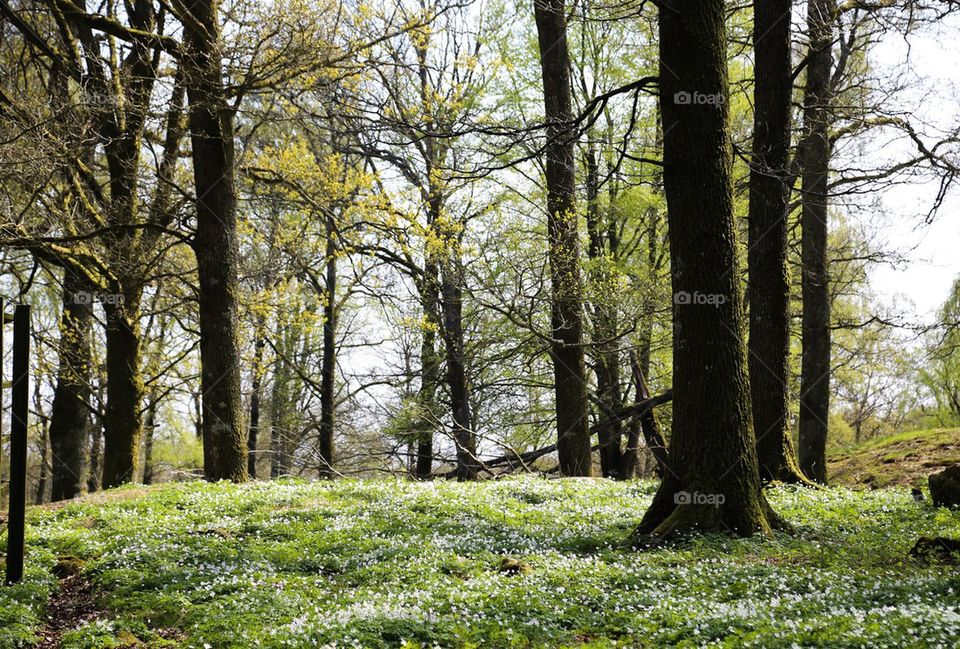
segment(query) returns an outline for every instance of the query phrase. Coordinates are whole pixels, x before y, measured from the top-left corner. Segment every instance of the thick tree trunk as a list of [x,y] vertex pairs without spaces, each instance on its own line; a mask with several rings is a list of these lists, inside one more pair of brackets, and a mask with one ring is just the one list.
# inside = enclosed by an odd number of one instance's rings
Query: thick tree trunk
[[321,410],[319,440],[319,474],[321,478],[332,478],[334,474],[333,465],[334,459],[336,351],[336,341],[337,257],[336,234],[332,215],[328,216],[326,222],[326,259],[324,321],[323,326],[323,348],[321,372]]
[[802,170],[801,258],[802,274],[802,347],[799,434],[800,469],[815,482],[826,483],[826,449],[830,396],[830,366],[831,352],[829,279],[827,261],[828,203],[828,178],[831,149],[829,134],[831,119],[831,87],[833,24],[835,5],[834,0],[809,0],[808,7],[809,57],[806,69],[807,77],[804,100],[804,130],[800,150]]
[[417,433],[417,449],[416,476],[420,479],[429,479],[432,471],[433,449],[433,434],[438,411],[436,401],[436,393],[440,378],[440,360],[436,347],[436,335],[439,328],[439,294],[438,265],[428,257],[424,265],[424,272],[420,282],[419,290],[424,321],[421,336],[421,384],[418,392],[419,426]]
[[60,324],[59,366],[50,419],[49,434],[52,456],[52,500],[57,501],[73,498],[81,494],[84,487],[83,478],[90,410],[91,360],[90,342],[92,319],[92,310],[89,287],[70,271],[66,271],[63,286],[63,306]]
[[771,530],[772,514],[761,492],[754,436],[752,432],[742,299],[736,247],[731,176],[732,152],[729,129],[725,18],[724,0],[667,0],[659,10],[661,68],[660,98],[664,127],[664,179],[667,202],[673,291],[674,354],[673,423],[668,471],[638,529],[638,535],[658,540],[676,533],[714,531],[746,536]]
[[[109,228],[103,236],[102,245],[109,268],[109,281],[104,307],[106,313],[107,389],[106,409],[104,414],[105,444],[103,452],[103,486],[112,487],[135,479],[138,460],[141,423],[139,408],[141,393],[137,366],[139,347],[137,328],[140,288],[138,263],[142,262],[133,251],[136,233],[124,227],[136,222],[139,210],[138,195],[142,141],[156,70],[156,56],[144,42],[133,43],[121,61],[103,59],[101,44],[89,23],[71,15],[76,36],[86,59],[89,86],[92,91],[115,100],[91,105],[96,141],[102,147],[108,175],[109,199],[102,205]],[[145,34],[155,29],[154,5],[147,0],[136,0],[128,4],[127,18],[133,28]],[[114,79],[105,72],[110,68]],[[92,147],[88,153],[92,159]]]
[[237,313],[237,279],[238,251],[232,115],[225,99],[221,66],[220,24],[217,0],[187,0],[185,4],[199,24],[194,27],[185,27],[185,75],[188,100],[196,197],[197,229],[193,244],[198,264],[201,377],[203,415],[202,422],[205,478],[209,480],[227,479],[240,482],[247,479],[247,446],[242,424]]
[[106,316],[106,384],[107,398],[104,422],[103,474],[102,483],[105,489],[133,481],[137,477],[142,429],[141,405],[143,394],[143,385],[140,373],[140,350],[139,311],[140,291],[136,290],[125,296],[122,304],[104,304]]
[[450,390],[454,435],[457,451],[457,480],[464,481],[476,479],[479,463],[476,454],[476,441],[473,433],[469,389],[467,381],[464,346],[464,336],[462,314],[462,289],[463,275],[460,268],[458,254],[451,253],[442,271],[441,302],[444,324],[443,332],[446,351],[447,379]]
[[554,371],[560,473],[569,476],[589,476],[593,472],[587,402],[587,385],[584,362],[582,323],[582,290],[579,259],[579,246],[575,197],[575,134],[572,124],[573,117],[564,0],[534,0],[543,86],[547,142],[545,146],[549,259],[552,295],[552,328],[554,341],[551,348]]
[[749,193],[748,262],[749,286],[749,363],[753,416],[761,481],[806,482],[798,466],[788,425],[789,331],[789,284],[787,274],[787,219],[790,188],[786,179],[790,145],[790,116],[793,85],[790,51],[790,24],[791,0],[772,0],[754,3],[754,47],[755,51],[754,126]]

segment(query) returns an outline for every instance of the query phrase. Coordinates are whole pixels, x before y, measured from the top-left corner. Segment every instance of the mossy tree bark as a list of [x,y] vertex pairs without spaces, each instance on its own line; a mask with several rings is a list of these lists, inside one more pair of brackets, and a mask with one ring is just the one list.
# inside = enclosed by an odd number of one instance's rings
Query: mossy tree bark
[[[90,288],[91,301],[103,301],[106,318],[106,410],[104,418],[103,487],[115,486],[135,479],[142,431],[141,405],[143,388],[139,368],[139,302],[144,281],[136,226],[140,203],[138,196],[142,143],[149,103],[156,77],[157,59],[155,52],[144,42],[131,43],[128,54],[121,59],[108,59],[103,54],[101,41],[81,12],[69,15],[77,42],[85,57],[85,82],[92,91],[103,97],[112,97],[115,101],[94,103],[90,111],[97,144],[102,146],[108,174],[107,191],[102,194],[103,210],[112,229],[101,241],[108,273],[98,273],[99,285]],[[136,0],[128,5],[127,17],[132,28],[148,34],[156,28],[156,17],[153,4],[147,0]]]
[[579,258],[579,240],[575,199],[575,132],[574,128],[564,0],[534,0],[535,23],[537,27],[545,112],[547,142],[545,146],[547,198],[547,222],[552,300],[552,324],[553,340],[551,350],[554,372],[559,465],[561,474],[568,476],[588,476],[592,474],[592,457],[587,402],[587,386],[583,351],[582,288]]
[[801,189],[802,347],[799,429],[799,453],[800,467],[807,476],[817,482],[826,484],[826,448],[830,399],[831,345],[830,322],[831,312],[827,255],[828,213],[828,180],[831,151],[830,134],[832,94],[831,87],[833,24],[836,8],[834,0],[809,0],[807,21],[810,44],[806,72],[803,137],[799,149],[802,170]]
[[732,151],[729,128],[725,19],[724,0],[668,0],[659,8],[660,60],[660,98],[664,129],[664,180],[667,203],[673,293],[674,373],[673,395],[674,413],[668,470],[637,531],[656,540],[689,531],[718,531],[744,536],[771,532],[773,515],[761,492],[754,437],[751,424],[743,309],[736,245],[731,175]]
[[[143,384],[139,366],[141,346],[139,322],[143,280],[139,271],[141,260],[135,257],[136,230],[122,230],[107,238],[106,247],[112,267],[126,270],[104,305],[106,320],[107,400],[104,419],[103,488],[109,488],[135,480],[138,474],[142,421]],[[107,139],[104,149],[110,174],[110,218],[113,225],[128,226],[136,223],[140,204],[137,194],[140,172],[142,140],[150,97],[156,75],[156,60],[152,50],[138,43],[124,63],[129,79],[124,90],[124,99],[128,107],[122,123],[112,123],[106,131],[115,130],[115,135]],[[156,23],[151,3],[138,0],[131,15],[131,25],[144,31],[153,31]]]
[[140,368],[141,338],[139,328],[139,314],[140,290],[125,296],[122,304],[105,305],[106,321],[106,336],[107,400],[104,417],[103,488],[109,488],[133,481],[138,473],[142,424],[141,403],[144,391]]
[[52,455],[52,497],[54,501],[69,499],[80,495],[84,487],[83,478],[87,439],[88,421],[90,416],[91,346],[92,306],[89,299],[90,287],[75,273],[65,269],[63,288],[63,301],[58,349],[59,363],[49,427],[49,437]]
[[787,180],[790,145],[791,100],[793,87],[790,50],[791,0],[771,0],[754,3],[754,48],[755,52],[754,125],[749,191],[748,264],[749,288],[749,365],[753,418],[761,480],[806,483],[798,465],[788,425],[788,365],[790,339],[789,284],[787,273],[787,219],[790,188]]
[[184,60],[195,186],[197,228],[193,243],[198,265],[203,448],[205,478],[209,480],[227,479],[240,482],[247,479],[247,449],[241,410],[240,375],[237,297],[239,290],[237,278],[238,250],[233,129],[233,116],[226,102],[221,65],[222,52],[218,0],[187,0],[183,4],[194,20],[186,20]]

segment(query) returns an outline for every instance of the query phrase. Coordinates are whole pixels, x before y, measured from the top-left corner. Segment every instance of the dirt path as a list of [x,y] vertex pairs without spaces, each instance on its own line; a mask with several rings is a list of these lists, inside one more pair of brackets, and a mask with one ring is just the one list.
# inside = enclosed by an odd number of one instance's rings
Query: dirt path
[[[81,573],[62,577],[60,581],[60,591],[49,600],[47,607],[47,621],[43,628],[38,631],[39,641],[31,649],[59,649],[62,645],[62,635],[84,624],[101,619],[113,619],[110,611],[97,606],[93,584]],[[127,630],[121,630],[115,638],[118,648],[131,648],[144,646],[141,640]],[[151,628],[152,634],[159,638],[176,642],[183,640],[184,634],[177,628]]]
[[[84,624],[100,619],[112,619],[110,611],[97,607],[93,584],[85,578],[77,564],[78,560],[69,558],[56,567],[53,572],[60,578],[59,590],[47,603],[47,622],[37,633],[39,640],[32,649],[59,649],[62,645],[62,635]],[[141,487],[89,494],[77,499],[47,503],[33,506],[39,509],[56,510],[74,503],[91,503],[98,504],[137,499],[148,493],[148,489]],[[117,639],[121,647],[141,646],[140,640],[127,632],[121,632]],[[155,629],[155,633],[160,637],[173,640],[180,639],[182,635],[177,629]]]
[[48,620],[46,624],[39,632],[40,642],[34,645],[34,649],[54,649],[61,647],[61,637],[63,633],[75,628],[82,623],[97,619],[103,613],[95,606],[93,594],[92,584],[84,579],[82,575],[72,575],[60,580],[60,591],[49,601],[47,614]]

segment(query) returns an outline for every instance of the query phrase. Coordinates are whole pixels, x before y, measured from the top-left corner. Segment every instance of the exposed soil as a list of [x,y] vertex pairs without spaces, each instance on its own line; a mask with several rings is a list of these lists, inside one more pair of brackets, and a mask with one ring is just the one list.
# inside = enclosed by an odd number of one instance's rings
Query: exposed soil
[[[149,493],[149,488],[141,486],[139,487],[128,487],[116,490],[99,491],[81,496],[80,500],[85,503],[102,504],[108,504],[112,502],[141,499]],[[34,506],[41,509],[56,510],[74,503],[78,502],[78,499],[67,499],[69,500],[55,501]]]
[[900,486],[926,487],[927,476],[960,461],[960,429],[946,430],[940,429],[897,435],[884,439],[871,440],[856,446],[835,450],[828,459],[828,477],[831,484],[870,489]]
[[104,613],[95,606],[92,585],[80,575],[70,575],[60,581],[60,590],[48,603],[48,622],[39,632],[40,642],[34,645],[34,649],[53,649],[61,647],[61,637],[64,632],[71,630],[82,624],[96,619]]

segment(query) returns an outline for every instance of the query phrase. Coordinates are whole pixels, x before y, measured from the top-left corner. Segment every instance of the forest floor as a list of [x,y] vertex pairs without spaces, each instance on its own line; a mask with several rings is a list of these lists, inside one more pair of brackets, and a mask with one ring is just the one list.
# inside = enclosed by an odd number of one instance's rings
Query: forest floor
[[880,488],[892,486],[914,486],[926,488],[928,475],[960,461],[960,429],[934,429],[909,432],[868,440],[859,444],[837,449],[830,453],[828,472],[831,483],[856,488]]
[[345,480],[323,483],[287,480],[240,485],[184,483],[122,489],[63,505],[31,508],[28,517],[28,567],[22,584],[0,589],[0,647],[186,647],[429,647],[792,646],[949,647],[960,638],[960,572],[936,559],[914,559],[909,552],[919,537],[960,536],[960,514],[914,502],[907,488],[855,492],[844,488],[812,490],[783,487],[768,490],[772,505],[796,526],[793,534],[765,540],[700,537],[669,548],[637,551],[623,545],[651,499],[655,483],[615,483],[604,480],[549,480],[529,477],[472,484]]

